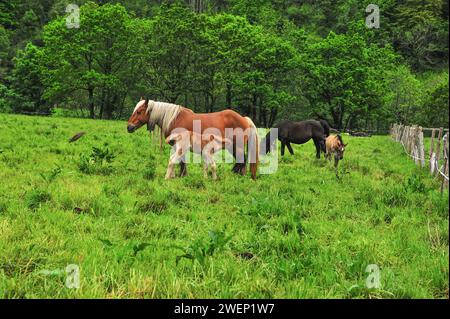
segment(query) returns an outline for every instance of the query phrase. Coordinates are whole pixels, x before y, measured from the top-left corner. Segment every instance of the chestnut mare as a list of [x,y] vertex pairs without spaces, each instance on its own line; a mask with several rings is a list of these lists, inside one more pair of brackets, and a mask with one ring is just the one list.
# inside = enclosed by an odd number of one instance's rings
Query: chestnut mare
[[[160,127],[165,138],[171,135],[176,130],[180,130],[194,131],[200,129],[198,133],[203,134],[219,135],[223,138],[232,138],[233,143],[227,150],[234,156],[236,163],[233,168],[233,172],[242,175],[246,175],[246,165],[247,161],[244,150],[247,145],[252,179],[256,179],[257,170],[259,161],[258,154],[258,137],[254,123],[248,118],[243,117],[233,110],[225,110],[220,112],[207,114],[198,114],[189,109],[178,105],[167,103],[151,101],[141,98],[128,122],[128,132],[133,133],[138,129],[147,123],[149,130],[153,130],[156,124]],[[180,161],[180,176],[185,176],[187,172],[185,157]],[[200,127],[194,127],[196,123],[200,123]],[[232,136],[226,136],[230,133],[230,129],[232,132]]]

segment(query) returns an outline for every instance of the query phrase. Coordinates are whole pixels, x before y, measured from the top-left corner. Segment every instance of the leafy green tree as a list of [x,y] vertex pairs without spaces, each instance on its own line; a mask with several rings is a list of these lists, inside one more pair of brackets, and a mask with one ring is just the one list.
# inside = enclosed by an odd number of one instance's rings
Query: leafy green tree
[[395,62],[395,54],[388,48],[381,48],[376,45],[366,43],[365,39],[358,33],[337,35],[331,32],[326,39],[312,45],[302,57],[302,68],[305,75],[305,92],[311,104],[314,116],[329,119],[336,129],[345,129],[351,126],[382,105],[381,94],[379,93],[383,87],[383,76],[385,72]]
[[5,78],[6,74],[6,67],[7,69],[9,63],[8,59],[10,55],[11,48],[9,36],[7,30],[0,26],[0,81]]
[[107,4],[102,6],[89,2],[80,8],[80,28],[67,28],[64,17],[50,22],[44,29],[45,57],[45,64],[48,69],[44,77],[44,82],[46,87],[45,96],[53,103],[62,103],[82,93],[80,102],[88,105],[90,117],[111,118],[118,107],[120,108],[128,93],[130,87],[139,77],[139,58],[135,56],[141,51],[140,47],[143,43],[137,20],[133,22],[122,5],[113,5]]
[[416,122],[424,126],[433,127],[442,127],[449,128],[449,77],[447,72],[438,76],[436,83],[433,80],[431,87],[426,91],[422,107],[416,114]]
[[177,3],[171,6],[165,5],[161,7],[157,15],[150,20],[148,28],[145,32],[147,36],[145,40],[145,66],[144,70],[145,80],[148,86],[148,93],[154,97],[162,99],[168,102],[175,103],[182,97],[189,93],[196,79],[196,70],[194,66],[199,62],[199,46],[201,42],[200,31],[203,25],[202,17],[196,14],[188,8]]
[[17,112],[20,111],[34,112],[39,111],[49,111],[43,98],[44,88],[41,81],[42,75],[42,70],[43,50],[33,44],[29,43],[24,49],[19,51],[14,61],[14,67],[11,78],[11,88],[15,94],[12,103],[13,110]]
[[423,93],[423,86],[421,82],[410,70],[407,66],[401,66],[389,71],[386,79],[389,84],[389,90],[387,90],[386,101],[386,106],[388,109],[388,114],[391,115],[393,122],[404,124],[415,124],[415,114],[419,110],[422,103]]

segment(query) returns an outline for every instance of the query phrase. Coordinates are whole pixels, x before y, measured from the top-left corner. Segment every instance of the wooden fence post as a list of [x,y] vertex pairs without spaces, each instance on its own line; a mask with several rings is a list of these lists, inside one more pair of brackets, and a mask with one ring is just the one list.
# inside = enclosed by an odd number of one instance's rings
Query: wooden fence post
[[420,161],[421,167],[425,167],[425,154],[424,141],[424,137],[422,128],[421,125],[418,129],[418,149],[419,149],[418,153]]
[[413,127],[410,127],[409,140],[408,147],[409,153],[411,156],[414,152],[415,138],[415,126],[411,126]]
[[434,143],[435,137],[435,129],[432,129],[431,139],[431,143],[430,148],[429,157],[431,158],[434,151],[434,145],[435,141]]
[[[444,149],[446,156],[446,163],[444,167],[444,174],[446,174],[448,178],[449,174],[449,160],[450,162],[449,155],[449,145],[450,133],[447,133],[446,146],[445,144]],[[449,186],[449,180],[444,178],[444,186],[448,188]]]
[[443,134],[443,128],[440,128],[439,131],[437,143],[436,148],[436,163],[437,167],[436,171],[439,175],[438,168],[439,170],[439,164],[441,149],[441,142]]
[[448,134],[447,137],[445,139],[445,143],[443,143],[443,157],[444,161],[443,170],[442,174],[445,176],[440,176],[441,180],[442,178],[441,184],[440,191],[442,195],[444,188],[448,186],[448,182],[446,178],[446,177],[448,174]]

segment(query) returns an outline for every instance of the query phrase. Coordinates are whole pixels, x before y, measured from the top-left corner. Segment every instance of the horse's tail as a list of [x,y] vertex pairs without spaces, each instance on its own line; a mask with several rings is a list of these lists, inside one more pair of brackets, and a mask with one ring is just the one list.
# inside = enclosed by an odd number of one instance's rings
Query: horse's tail
[[330,127],[327,121],[322,119],[320,120],[319,121],[319,122],[323,128],[324,129],[325,137],[331,136],[330,135]]
[[251,129],[251,133],[249,137],[248,155],[249,157],[251,176],[252,174],[252,179],[256,179],[257,172],[259,163],[259,138],[257,132],[257,128],[253,121],[248,117],[246,117],[246,119]]
[[[276,139],[271,140],[271,136],[273,131],[273,129],[270,129],[266,136],[262,139],[260,148],[261,152],[265,152],[265,154],[261,154],[261,155],[265,155],[271,152],[274,148],[275,142],[276,144]],[[266,145],[265,146],[265,147],[262,146]]]

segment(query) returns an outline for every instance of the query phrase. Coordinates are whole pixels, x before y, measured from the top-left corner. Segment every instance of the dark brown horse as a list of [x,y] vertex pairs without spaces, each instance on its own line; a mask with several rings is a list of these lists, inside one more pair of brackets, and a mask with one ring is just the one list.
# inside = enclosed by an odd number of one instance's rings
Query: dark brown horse
[[[206,114],[198,114],[187,108],[173,104],[146,100],[141,98],[128,122],[128,132],[132,133],[141,127],[147,124],[151,131],[157,124],[161,129],[166,139],[175,129],[181,129],[206,134],[216,135],[234,140],[231,149],[227,149],[235,157],[236,163],[232,171],[242,175],[246,175],[246,167],[247,159],[244,151],[245,147],[239,147],[240,145],[248,147],[248,156],[252,178],[256,178],[257,170],[259,161],[258,154],[258,138],[255,125],[251,120],[240,115],[236,112],[231,110],[226,110],[221,112]],[[184,158],[180,163],[180,177],[188,174]]]
[[313,139],[316,149],[316,157],[320,158],[321,151],[325,153],[326,152],[325,145],[325,139],[329,134],[330,129],[327,122],[323,121],[310,120],[298,122],[284,120],[278,124],[275,128],[271,129],[265,138],[261,143],[261,151],[265,145],[266,154],[271,152],[277,140],[273,138],[274,134],[274,130],[278,130],[278,138],[281,143],[281,155],[284,156],[285,152],[285,147],[287,147],[291,155],[295,155],[290,143],[297,144],[304,144]]

